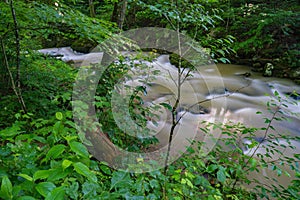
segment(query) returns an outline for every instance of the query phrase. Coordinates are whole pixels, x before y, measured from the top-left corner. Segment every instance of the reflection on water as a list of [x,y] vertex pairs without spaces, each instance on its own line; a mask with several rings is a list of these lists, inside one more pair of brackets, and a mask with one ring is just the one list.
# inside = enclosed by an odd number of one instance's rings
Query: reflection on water
[[[219,64],[216,66],[206,66],[199,69],[199,73],[193,73],[182,83],[180,92],[178,90],[178,72],[177,68],[169,63],[168,56],[163,55],[159,57],[154,63],[146,63],[152,66],[153,70],[160,70],[160,72],[151,82],[151,86],[147,86],[147,95],[143,97],[145,102],[145,106],[150,107],[162,103],[175,104],[176,96],[180,93],[180,100],[176,120],[180,119],[175,131],[174,141],[172,145],[173,148],[183,148],[188,145],[187,139],[192,139],[201,140],[205,139],[200,130],[203,121],[224,123],[230,121],[237,122],[241,122],[250,127],[266,127],[265,118],[271,118],[273,114],[269,112],[266,105],[273,97],[276,90],[286,101],[287,108],[283,105],[277,117],[284,117],[288,120],[280,121],[273,120],[272,125],[275,130],[271,129],[267,134],[281,135],[300,136],[300,105],[289,103],[300,99],[296,94],[289,97],[285,97],[286,94],[291,94],[295,91],[299,94],[300,88],[291,81],[277,78],[267,78],[249,70],[250,67],[226,64]],[[168,142],[171,125],[171,121],[170,112],[166,109],[162,108],[158,110],[152,110],[159,116],[154,119],[148,121],[148,127],[158,139],[159,143],[155,148],[161,148],[166,146]],[[254,139],[255,139],[263,144],[255,153],[265,153],[265,148],[272,139],[261,141],[265,134],[265,131],[257,131]],[[295,153],[300,153],[300,141],[292,141],[292,145],[296,146],[296,149],[285,149],[285,156],[291,156]],[[264,179],[260,174],[252,173],[251,177],[269,185],[269,180]],[[245,155],[253,153],[253,149],[248,149],[247,144],[250,140],[242,139],[245,146],[243,147]],[[133,81],[126,83],[130,85],[140,85],[140,80],[146,77],[136,76]],[[281,176],[278,183],[286,185],[289,182],[287,177]],[[275,175],[271,170],[265,169],[262,173],[267,176],[274,177]],[[279,158],[276,152],[272,159],[275,160]],[[278,140],[279,144],[287,144],[282,140]],[[184,75],[189,72],[185,70],[180,72]],[[263,113],[258,116],[257,111]],[[197,102],[203,102],[198,105]]]

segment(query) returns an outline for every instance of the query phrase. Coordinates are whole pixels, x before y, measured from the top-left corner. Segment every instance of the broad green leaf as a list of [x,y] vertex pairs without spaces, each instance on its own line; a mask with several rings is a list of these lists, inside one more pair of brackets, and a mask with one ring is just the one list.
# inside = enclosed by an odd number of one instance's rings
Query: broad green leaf
[[56,186],[51,182],[44,182],[37,184],[37,186],[35,187],[39,194],[40,194],[44,197],[46,197],[52,190],[56,188]]
[[192,188],[194,187],[192,183],[189,179],[185,178],[184,177],[181,181],[181,184],[185,184]]
[[115,173],[114,171],[111,181],[111,189],[115,187],[118,188],[128,188],[128,185],[132,184],[132,180],[130,178],[129,173],[128,173],[121,171],[116,171]]
[[39,170],[35,172],[33,176],[34,181],[35,180],[40,179],[44,179],[48,178],[51,173],[49,170]]
[[110,175],[111,175],[111,171],[109,167],[105,165],[101,165],[100,168],[105,174]]
[[159,188],[159,182],[157,180],[153,179],[151,180],[150,180],[149,184],[150,182],[150,187],[153,188]]
[[56,119],[61,120],[63,119],[63,114],[60,112],[56,112],[55,117],[56,115]]
[[33,178],[26,174],[19,174],[17,175],[31,182],[33,181]]
[[214,164],[212,164],[208,166],[207,171],[208,172],[210,173],[215,171],[218,167],[218,165]]
[[224,183],[222,182],[225,182],[226,178],[226,174],[225,169],[224,167],[219,167],[219,169],[217,173],[217,178],[220,182]]
[[210,200],[216,200],[213,195],[209,195],[207,199]]
[[181,184],[186,184],[186,179],[182,178],[184,179],[181,179]]
[[253,158],[250,158],[249,162],[250,162],[251,167],[254,168],[257,166],[257,160]]
[[58,145],[53,146],[48,152],[46,156],[46,159],[50,159],[50,158],[54,159],[61,155],[64,151],[66,147],[66,146],[62,144],[58,144]]
[[188,178],[187,181],[187,185],[192,188],[194,188],[194,186],[190,180]]
[[47,200],[64,200],[65,198],[64,199],[65,192],[65,188],[62,186],[54,189],[49,193],[48,194],[46,198],[44,199]]
[[[81,190],[83,194],[83,196],[86,197],[90,195],[96,191],[100,189],[100,185],[96,182],[85,181],[81,186],[82,190]],[[87,198],[83,198],[85,199]]]
[[[24,185],[28,186],[28,188],[33,186],[35,184],[32,182],[28,182],[28,181],[22,184],[16,185],[13,186],[12,192],[12,196],[14,197],[19,196],[20,192],[23,191],[24,191]],[[0,193],[0,198],[1,196],[1,191]]]
[[89,168],[87,166],[80,162],[76,162],[78,163],[73,163],[74,168],[76,172],[84,176],[90,180],[91,181],[96,182],[97,180],[97,178],[95,174],[91,172]]
[[24,131],[20,131],[21,128],[17,125],[14,124],[12,127],[9,127],[5,129],[0,131],[0,136],[4,138],[11,138],[23,132]]
[[81,143],[73,141],[71,142],[70,143],[70,147],[72,151],[79,155],[83,157],[88,157],[89,155],[89,153],[86,147],[86,146]]
[[8,177],[6,176],[5,175],[2,179],[1,187],[1,191],[2,195],[4,198],[5,199],[11,199],[13,198],[12,193],[12,184]]
[[78,136],[76,135],[68,135],[63,137],[65,138],[63,139],[66,139],[68,143],[72,140],[74,140],[78,138]]
[[47,180],[52,182],[58,180],[65,178],[67,175],[71,173],[71,168],[70,170],[66,169],[64,170],[61,166],[61,168],[50,169],[49,172],[50,170],[50,174],[48,178],[47,179]]
[[72,161],[68,160],[64,160],[62,163],[62,168],[65,169],[69,167],[72,163]]
[[56,138],[57,136],[57,134],[63,131],[64,127],[64,126],[61,121],[57,121],[54,125],[52,131],[53,129],[53,134],[54,134]]

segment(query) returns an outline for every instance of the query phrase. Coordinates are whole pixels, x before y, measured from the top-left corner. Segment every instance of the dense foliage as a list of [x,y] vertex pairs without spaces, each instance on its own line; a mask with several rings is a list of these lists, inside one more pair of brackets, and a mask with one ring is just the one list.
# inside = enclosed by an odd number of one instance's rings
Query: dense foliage
[[[275,93],[276,99],[266,105],[275,117],[266,120],[265,128],[247,127],[241,124],[210,124],[226,135],[223,144],[236,147],[226,152],[219,145],[206,156],[201,150],[202,142],[195,142],[188,152],[165,170],[156,170],[148,173],[138,174],[115,170],[94,158],[83,143],[74,123],[71,100],[73,85],[78,69],[57,59],[36,53],[41,48],[71,46],[78,51],[88,52],[99,43],[119,31],[117,27],[121,27],[125,30],[145,26],[167,27],[188,34],[201,44],[216,62],[226,62],[237,60],[236,53],[241,59],[245,58],[266,64],[260,59],[265,58],[277,61],[279,67],[288,66],[286,70],[287,76],[299,79],[300,71],[298,76],[291,75],[291,69],[299,70],[299,39],[296,35],[299,28],[299,6],[296,1],[284,1],[269,3],[265,1],[253,1],[251,6],[244,1],[190,0],[166,1],[113,0],[95,1],[10,0],[0,2],[0,40],[1,44],[0,67],[0,199],[30,200],[37,199],[185,199],[284,199],[299,199],[300,177],[299,164],[299,153],[288,159],[283,156],[279,159],[280,167],[289,166],[295,174],[290,174],[273,163],[265,162],[265,158],[277,154],[284,155],[276,149],[282,144],[274,142],[266,154],[255,157],[243,154],[241,147],[237,143],[237,132],[250,135],[259,128],[267,134],[274,120],[285,120],[276,117],[285,100]],[[144,151],[158,141],[153,137],[145,139],[129,137],[117,127],[112,115],[110,92],[116,83],[132,66],[125,65],[125,58],[121,57],[118,64],[111,64],[99,82],[95,98],[95,106],[105,134],[113,143],[130,151]],[[249,172],[258,171],[264,168],[270,168],[280,176],[291,176],[293,180],[288,187],[259,185],[251,192],[243,186],[255,182],[247,176]],[[145,92],[143,87],[138,87],[130,102],[131,115],[137,123],[144,124],[151,115],[149,110],[144,109],[140,95]],[[202,130],[203,134],[209,134],[210,126]],[[284,148],[295,148],[289,142]],[[253,140],[252,147],[261,145]],[[283,136],[287,141],[300,138],[288,138]],[[171,110],[172,105],[164,105]]]
[[299,60],[299,31],[300,24],[299,17],[299,2],[295,1],[272,1],[272,3],[264,1],[253,1],[251,2],[246,2],[242,5],[237,4],[230,5],[226,8],[231,11],[225,14],[226,24],[226,31],[236,37],[238,42],[234,45],[240,59],[247,58],[252,59],[252,64],[258,63],[262,66],[267,62],[272,62],[275,66],[275,75],[296,78],[298,77],[294,72],[298,70],[300,65]]

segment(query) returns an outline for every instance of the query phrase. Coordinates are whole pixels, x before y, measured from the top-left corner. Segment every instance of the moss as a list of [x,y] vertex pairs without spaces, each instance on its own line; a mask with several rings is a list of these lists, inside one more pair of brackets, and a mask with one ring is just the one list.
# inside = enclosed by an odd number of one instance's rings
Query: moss
[[181,68],[189,68],[193,69],[195,67],[192,64],[183,58],[180,59],[180,56],[176,54],[172,53],[174,54],[170,54],[170,62],[171,64],[176,66],[177,67],[179,66],[180,60],[181,62]]
[[71,48],[76,51],[79,52],[85,53],[89,53],[91,50],[97,46],[97,43],[88,39],[79,39],[77,40],[71,44]]

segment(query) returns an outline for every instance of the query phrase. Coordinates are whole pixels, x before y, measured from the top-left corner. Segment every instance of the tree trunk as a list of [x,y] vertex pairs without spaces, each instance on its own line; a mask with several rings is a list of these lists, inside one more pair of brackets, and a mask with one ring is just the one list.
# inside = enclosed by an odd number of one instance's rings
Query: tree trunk
[[19,28],[17,20],[16,13],[14,8],[14,4],[13,0],[10,0],[10,7],[12,15],[14,25],[14,29],[16,46],[16,66],[17,72],[16,79],[15,83],[11,72],[10,71],[9,65],[7,60],[5,48],[3,41],[1,39],[1,44],[4,57],[6,65],[7,71],[9,72],[11,81],[12,83],[12,88],[14,91],[25,113],[27,112],[27,111],[24,100],[23,100],[21,92],[21,81],[20,61],[20,43]]
[[115,4],[114,2],[114,7],[111,17],[111,21],[113,22],[117,22],[118,18],[118,4],[119,4],[117,1]]
[[118,22],[118,26],[120,30],[122,30],[125,18],[127,6],[127,0],[123,0],[121,6],[119,17]]
[[121,30],[123,27],[123,23],[124,25],[125,18],[127,7],[127,0],[120,0],[120,1],[115,3],[114,5],[113,14],[112,12],[111,20],[112,22],[116,22],[119,29]]
[[89,0],[89,7],[90,13],[90,17],[95,18],[96,15],[94,5],[93,0]]

